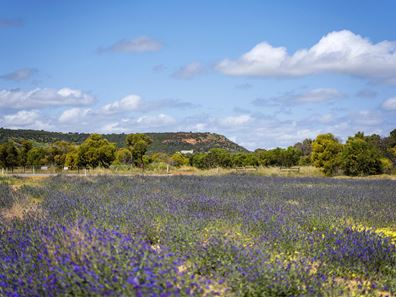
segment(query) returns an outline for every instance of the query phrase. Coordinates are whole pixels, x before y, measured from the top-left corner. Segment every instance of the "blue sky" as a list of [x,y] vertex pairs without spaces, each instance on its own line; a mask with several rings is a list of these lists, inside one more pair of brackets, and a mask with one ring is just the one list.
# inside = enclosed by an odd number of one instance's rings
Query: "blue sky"
[[145,1],[34,1],[2,0],[0,4],[0,127],[43,129],[51,131],[117,133],[164,131],[204,131],[220,133],[250,149],[291,145],[308,137],[313,138],[320,133],[332,132],[343,140],[358,131],[386,135],[396,127],[396,21],[394,17],[395,1],[274,1]]

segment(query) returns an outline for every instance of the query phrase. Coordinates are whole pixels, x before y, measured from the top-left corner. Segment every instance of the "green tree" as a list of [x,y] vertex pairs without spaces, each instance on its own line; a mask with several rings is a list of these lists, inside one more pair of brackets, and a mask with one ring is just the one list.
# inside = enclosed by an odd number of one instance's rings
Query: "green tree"
[[143,158],[152,142],[151,138],[144,134],[138,133],[134,134],[128,134],[125,140],[126,144],[129,148],[132,154],[133,162],[137,165],[141,166],[144,171],[144,158]]
[[65,159],[65,164],[63,164],[69,168],[69,169],[73,170],[78,169],[79,165],[79,157],[78,150],[75,148],[74,148],[66,154]]
[[253,166],[257,166],[259,165],[259,161],[255,153],[237,153],[231,155],[232,162],[232,166],[235,167]]
[[301,152],[301,151],[291,146],[286,149],[284,149],[280,150],[279,158],[278,162],[280,166],[287,167],[289,167],[297,165],[302,153]]
[[23,166],[25,172],[25,169],[28,164],[28,153],[33,147],[33,145],[31,141],[27,140],[22,140],[20,144],[19,153],[19,155],[20,165]]
[[316,139],[312,142],[312,150],[311,159],[314,166],[321,168],[323,172],[327,175],[333,175],[338,169],[340,165],[340,160],[339,156],[342,150],[342,146],[336,138],[332,134],[328,133],[329,134],[324,134],[318,135]]
[[355,137],[350,137],[345,145],[344,145],[341,156],[341,167],[346,175],[354,176],[361,175],[367,175],[378,174],[382,172],[382,168],[381,155],[378,149],[374,146],[366,141],[365,138],[360,135],[355,135]]
[[71,151],[74,149],[74,145],[68,142],[64,141],[56,141],[49,146],[48,151],[49,162],[57,166],[58,167],[63,167],[65,164],[66,155]]
[[256,158],[259,165],[264,166],[269,166],[268,157],[268,151],[264,149],[256,149],[254,152],[255,158]]
[[42,147],[34,147],[28,152],[27,157],[27,163],[28,165],[37,166],[47,165],[48,163],[48,153],[46,149]]
[[132,162],[132,154],[130,150],[126,148],[119,148],[115,153],[115,159],[113,163],[114,164],[120,165],[121,164],[131,164]]
[[200,169],[206,169],[208,168],[208,164],[206,162],[206,158],[208,154],[209,153],[196,153],[192,155],[190,159],[190,165]]
[[204,162],[206,163],[206,167],[208,168],[223,167],[223,168],[230,167],[232,166],[232,162],[230,152],[224,149],[218,148],[212,148],[208,153],[205,158]]
[[101,135],[97,134],[92,134],[79,146],[78,153],[78,165],[84,167],[88,167],[95,168],[99,166],[107,168],[111,165],[115,158],[115,153],[116,149],[115,144],[111,143]]
[[183,153],[177,152],[171,156],[171,161],[172,165],[177,167],[184,166],[189,164],[189,158],[182,154]]
[[12,170],[19,165],[19,157],[17,148],[14,142],[10,141],[7,142],[0,146],[0,163],[1,167],[7,168]]
[[171,161],[171,156],[163,152],[154,152],[149,155],[150,161],[153,163],[170,163]]
[[298,164],[303,166],[306,165],[310,165],[311,163],[312,144],[313,140],[308,138],[303,141],[304,142],[299,142],[294,145],[294,148],[300,151],[301,153],[300,160],[299,158]]

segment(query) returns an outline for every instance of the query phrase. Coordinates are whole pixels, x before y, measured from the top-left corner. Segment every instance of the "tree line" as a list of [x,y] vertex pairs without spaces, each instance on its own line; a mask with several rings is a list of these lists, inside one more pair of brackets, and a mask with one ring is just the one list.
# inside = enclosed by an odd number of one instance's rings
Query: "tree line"
[[71,169],[104,167],[107,168],[114,164],[130,164],[135,166],[144,167],[144,156],[151,143],[151,139],[147,136],[143,134],[131,134],[126,136],[125,140],[127,147],[118,149],[115,144],[110,142],[101,135],[97,134],[91,134],[80,146],[63,140],[55,142],[47,146],[39,145],[34,146],[32,142],[27,140],[23,140],[18,142],[10,141],[0,145],[0,167],[6,168],[12,170],[17,167],[52,165],[60,168],[67,167]]
[[313,139],[307,139],[287,148],[263,149],[258,149],[253,152],[231,152],[225,149],[217,148],[210,149],[209,151],[185,155],[179,152],[173,154],[157,153],[146,154],[153,140],[145,134],[130,134],[125,136],[125,147],[119,148],[101,135],[97,134],[92,134],[80,145],[65,141],[57,141],[49,145],[39,145],[26,140],[14,141],[8,141],[0,145],[0,167],[12,170],[17,167],[40,166],[50,165],[60,168],[66,167],[70,169],[103,167],[107,168],[113,165],[128,165],[143,168],[150,164],[167,164],[178,167],[187,165],[202,169],[207,169],[219,167],[230,168],[252,166],[275,166],[286,167],[312,165],[320,168],[328,176],[339,174],[343,174],[352,176],[390,173],[396,165],[396,128],[388,136],[383,138],[375,134],[367,136],[360,132],[348,138],[344,144],[332,134],[322,134]]

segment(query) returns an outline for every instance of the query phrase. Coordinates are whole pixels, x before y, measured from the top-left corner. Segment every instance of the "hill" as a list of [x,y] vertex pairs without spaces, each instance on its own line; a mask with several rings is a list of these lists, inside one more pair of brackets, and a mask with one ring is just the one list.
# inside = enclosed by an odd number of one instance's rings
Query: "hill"
[[[232,152],[243,151],[247,151],[245,148],[229,140],[225,136],[213,133],[203,132],[205,133],[181,132],[167,132],[165,133],[146,133],[153,141],[149,151],[152,152],[158,152],[173,153],[182,150],[194,150],[194,152],[205,152],[212,148],[223,148]],[[86,133],[72,133],[52,132],[41,130],[10,129],[0,128],[0,144],[9,140],[13,140],[17,141],[23,139],[29,140],[41,144],[48,144],[57,141],[62,140],[79,144],[83,142],[90,134]],[[116,143],[118,147],[123,147],[126,134],[122,133],[123,134],[103,134],[103,136],[111,142]]]

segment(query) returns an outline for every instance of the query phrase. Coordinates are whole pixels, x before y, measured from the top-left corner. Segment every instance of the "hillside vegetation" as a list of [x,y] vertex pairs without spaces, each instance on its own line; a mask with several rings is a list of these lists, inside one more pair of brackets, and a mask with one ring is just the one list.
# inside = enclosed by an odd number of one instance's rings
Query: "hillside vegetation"
[[[222,148],[232,152],[244,152],[248,150],[224,137],[226,136],[213,133],[173,132],[168,132],[164,133],[144,133],[153,140],[148,152],[154,152],[173,153],[182,150],[193,150],[196,152],[206,152],[213,148]],[[22,139],[44,144],[49,144],[58,141],[65,141],[80,144],[91,135],[88,133],[72,133],[52,132],[40,130],[26,130],[22,129],[18,130],[0,128],[0,144],[10,140],[17,141]],[[103,137],[120,147],[125,147],[125,140],[126,134],[104,134]]]

